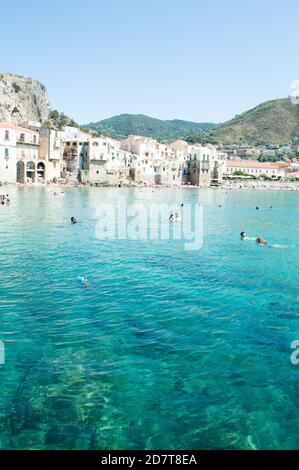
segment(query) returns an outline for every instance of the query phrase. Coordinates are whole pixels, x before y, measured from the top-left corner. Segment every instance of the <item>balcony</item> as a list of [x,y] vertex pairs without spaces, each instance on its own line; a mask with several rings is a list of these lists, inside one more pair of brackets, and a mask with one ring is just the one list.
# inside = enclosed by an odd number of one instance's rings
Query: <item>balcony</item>
[[17,144],[27,145],[36,146],[38,147],[39,145],[39,143],[35,141],[34,143],[34,141],[30,142],[26,141],[25,138],[20,138],[22,137],[18,138],[17,139]]
[[91,156],[90,156],[89,160],[91,161],[103,163],[103,164],[107,162],[107,158],[102,157],[104,156],[93,155]]
[[59,153],[50,153],[49,158],[49,160],[54,160],[56,161],[60,160],[61,157]]

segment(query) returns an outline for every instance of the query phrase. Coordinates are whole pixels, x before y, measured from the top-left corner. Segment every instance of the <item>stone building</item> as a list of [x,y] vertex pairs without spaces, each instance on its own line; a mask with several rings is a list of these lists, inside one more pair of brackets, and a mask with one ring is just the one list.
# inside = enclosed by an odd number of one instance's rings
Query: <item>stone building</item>
[[62,162],[64,143],[64,133],[60,131],[42,128],[40,128],[39,133],[39,161],[45,163],[45,177],[46,181],[51,182],[59,179],[63,170],[63,162]]
[[197,147],[193,146],[187,164],[187,172],[189,181],[191,185],[203,187],[216,186],[222,182],[225,163],[224,157],[212,146],[207,147],[199,146]]

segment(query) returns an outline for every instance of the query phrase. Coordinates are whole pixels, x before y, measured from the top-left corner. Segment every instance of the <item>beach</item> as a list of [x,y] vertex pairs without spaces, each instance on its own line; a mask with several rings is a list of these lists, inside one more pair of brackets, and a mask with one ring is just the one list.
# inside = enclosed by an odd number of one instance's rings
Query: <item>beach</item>
[[247,181],[228,181],[226,180],[221,187],[224,189],[235,189],[258,190],[281,191],[299,191],[299,182],[282,181]]

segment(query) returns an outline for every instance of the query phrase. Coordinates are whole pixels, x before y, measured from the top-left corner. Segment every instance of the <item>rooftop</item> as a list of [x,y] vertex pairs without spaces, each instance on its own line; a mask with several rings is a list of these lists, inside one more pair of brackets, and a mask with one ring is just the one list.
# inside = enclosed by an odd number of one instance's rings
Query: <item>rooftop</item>
[[230,167],[257,168],[271,169],[278,168],[284,168],[289,166],[287,163],[283,162],[278,162],[274,163],[272,162],[263,162],[248,160],[227,160],[227,167]]
[[25,127],[17,126],[11,123],[6,123],[0,122],[0,128],[8,129],[12,129],[20,131],[25,132],[37,133],[37,131],[34,131],[30,129]]

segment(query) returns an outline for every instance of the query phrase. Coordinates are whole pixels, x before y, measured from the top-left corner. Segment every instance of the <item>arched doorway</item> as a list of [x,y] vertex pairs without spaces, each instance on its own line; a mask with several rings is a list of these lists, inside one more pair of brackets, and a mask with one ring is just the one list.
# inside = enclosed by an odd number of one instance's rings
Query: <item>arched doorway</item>
[[45,167],[44,163],[40,162],[39,164],[38,162],[37,169],[37,178],[42,178],[44,181],[45,177]]
[[26,178],[28,178],[34,182],[35,180],[35,163],[31,161],[32,162],[27,162],[26,167]]
[[17,182],[20,183],[24,184],[25,182],[25,165],[23,161],[18,161],[17,164]]

